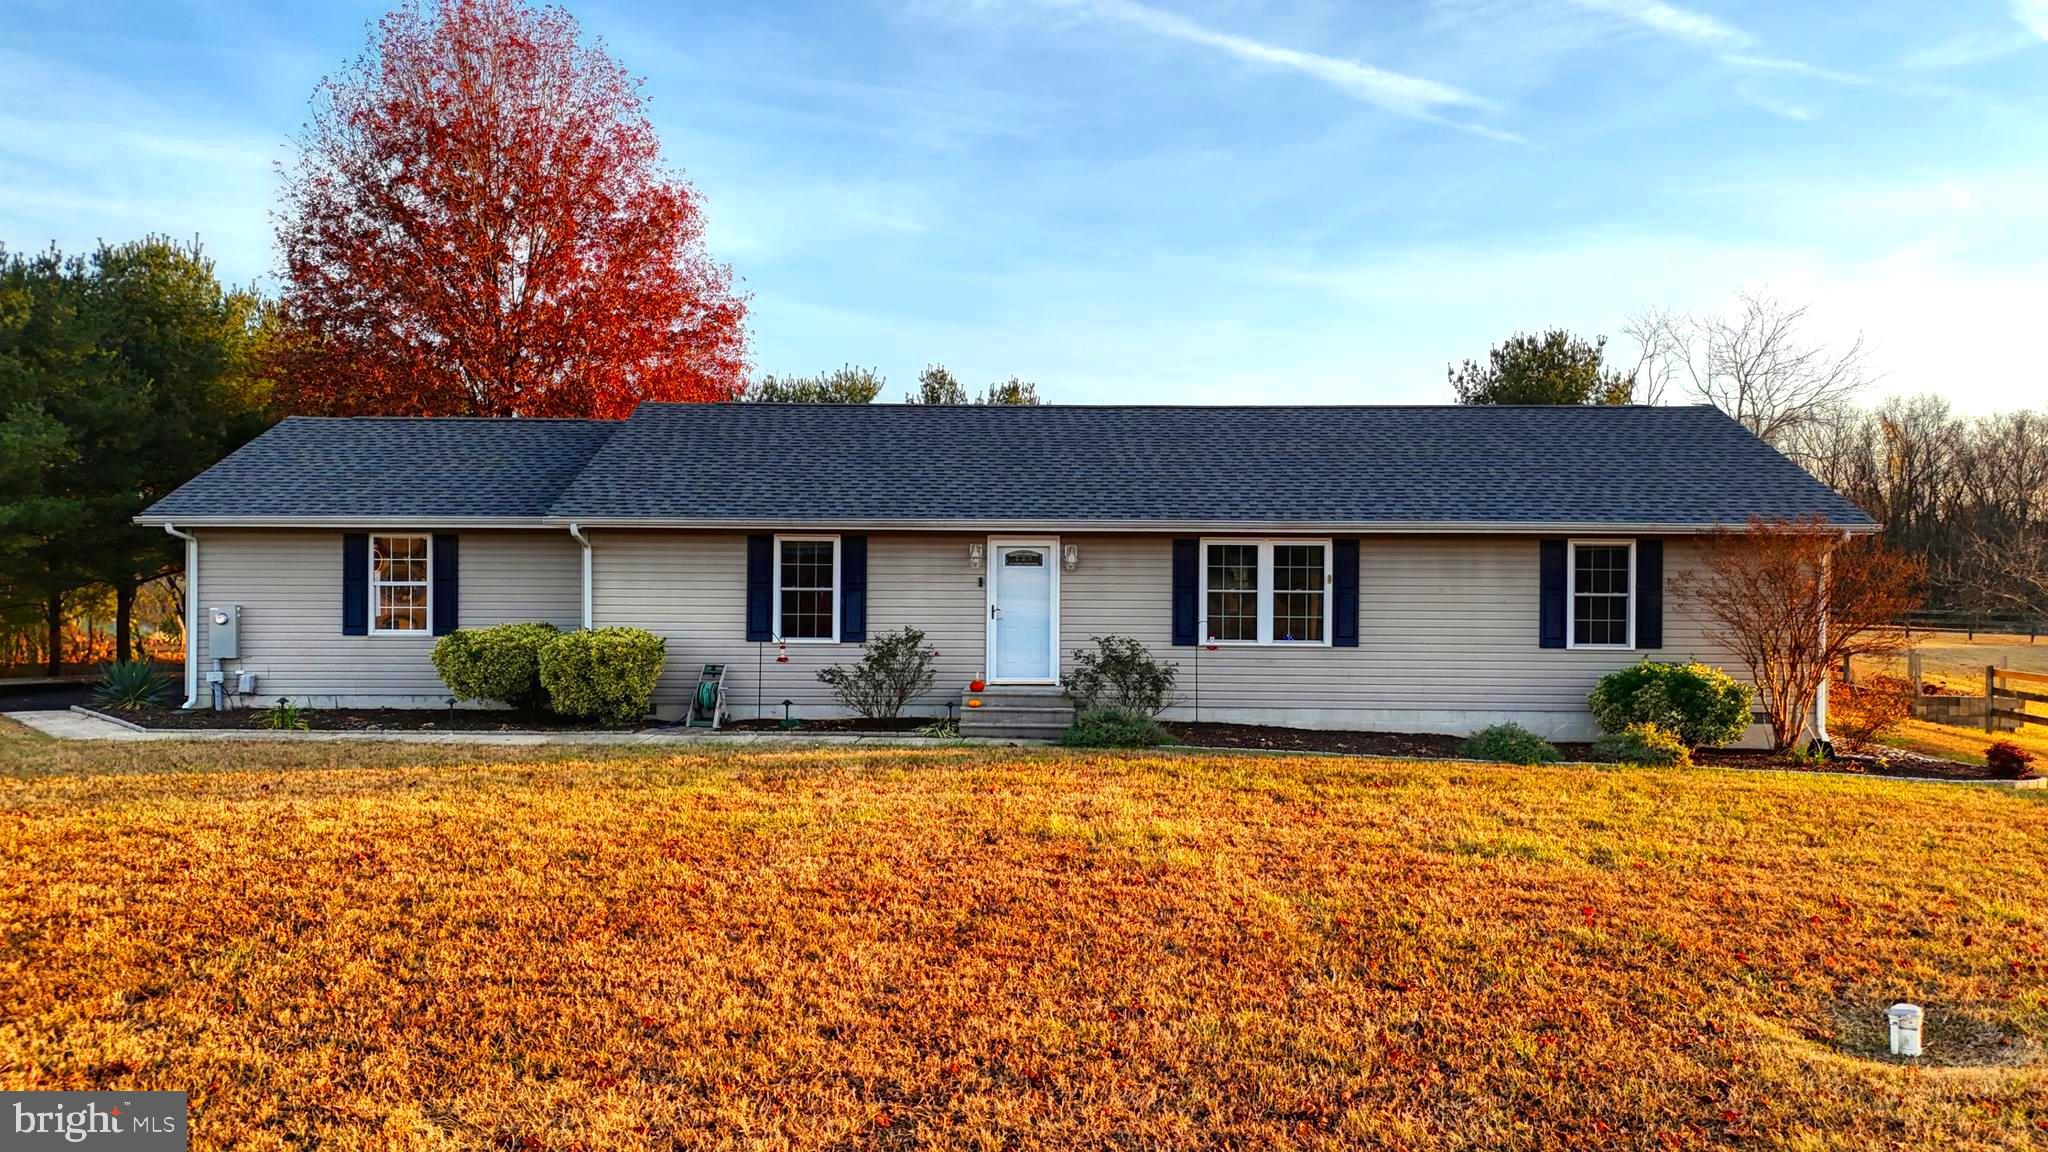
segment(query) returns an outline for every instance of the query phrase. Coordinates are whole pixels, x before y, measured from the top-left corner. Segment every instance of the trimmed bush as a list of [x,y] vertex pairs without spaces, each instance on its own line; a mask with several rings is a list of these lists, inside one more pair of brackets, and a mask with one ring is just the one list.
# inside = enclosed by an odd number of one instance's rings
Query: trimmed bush
[[1596,760],[1652,766],[1689,767],[1692,763],[1689,749],[1679,735],[1654,723],[1644,722],[1631,725],[1621,731],[1606,734],[1594,745],[1593,756]]
[[1082,709],[1105,708],[1156,716],[1173,703],[1172,694],[1177,678],[1177,665],[1154,661],[1144,644],[1131,636],[1113,635],[1094,637],[1096,649],[1076,649],[1073,653],[1076,668],[1063,684]]
[[1659,663],[1647,660],[1602,676],[1588,700],[1591,711],[1605,732],[1620,733],[1639,723],[1652,723],[1676,735],[1689,748],[1725,745],[1740,737],[1751,723],[1752,690],[1720,669],[1699,663]]
[[539,665],[541,651],[561,634],[552,624],[533,622],[458,629],[436,640],[431,657],[435,669],[454,694],[463,699],[501,702],[524,711],[546,708],[549,696],[541,685]]
[[542,648],[539,658],[539,676],[553,711],[565,716],[623,722],[641,719],[649,713],[652,693],[665,661],[665,640],[641,629],[615,627],[559,634]]
[[1151,715],[1143,712],[1116,708],[1095,708],[1081,711],[1061,740],[1064,745],[1075,747],[1114,748],[1137,748],[1158,746],[1169,742],[1170,737]]
[[1559,762],[1562,758],[1558,749],[1541,737],[1516,724],[1505,723],[1487,727],[1472,734],[1459,747],[1460,755],[1470,759],[1497,761],[1516,764],[1542,764]]
[[2029,776],[2029,766],[2034,758],[2030,752],[2008,741],[2000,740],[1994,742],[1987,747],[1985,755],[1987,766],[1998,779],[2021,779]]
[[129,711],[161,704],[170,690],[169,682],[150,661],[114,662],[106,666],[93,690],[93,702],[100,707],[114,710]]
[[897,631],[878,634],[864,644],[861,661],[850,667],[834,665],[818,672],[817,679],[831,688],[844,707],[869,719],[895,718],[905,704],[931,690],[935,679],[933,664],[936,653],[926,645],[923,631],[907,626]]

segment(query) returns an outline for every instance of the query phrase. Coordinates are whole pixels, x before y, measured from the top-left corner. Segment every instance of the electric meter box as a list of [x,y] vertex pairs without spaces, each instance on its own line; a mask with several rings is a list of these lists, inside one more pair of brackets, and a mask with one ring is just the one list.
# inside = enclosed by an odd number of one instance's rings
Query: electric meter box
[[240,609],[239,605],[230,605],[207,609],[208,633],[208,656],[214,660],[239,659],[238,649]]

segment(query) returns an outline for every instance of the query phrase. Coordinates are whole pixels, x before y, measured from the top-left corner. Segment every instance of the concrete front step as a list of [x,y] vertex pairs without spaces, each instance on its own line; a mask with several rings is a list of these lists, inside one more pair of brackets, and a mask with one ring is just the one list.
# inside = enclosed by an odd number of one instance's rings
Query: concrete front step
[[[977,693],[963,693],[959,727],[962,737],[1056,739],[1073,723],[1074,705],[1063,690],[1053,686],[1001,686]],[[979,701],[979,706],[967,707],[968,700]]]
[[1032,741],[1055,742],[1061,739],[1069,726],[1011,725],[995,725],[961,729],[961,739],[996,741]]

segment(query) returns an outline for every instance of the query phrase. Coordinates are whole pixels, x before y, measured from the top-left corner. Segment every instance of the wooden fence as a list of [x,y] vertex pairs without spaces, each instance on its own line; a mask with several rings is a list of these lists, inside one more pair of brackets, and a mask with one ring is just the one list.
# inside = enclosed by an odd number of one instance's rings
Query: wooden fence
[[2039,617],[1991,615],[1953,610],[1917,610],[1903,614],[1896,623],[1899,627],[1918,632],[1951,632],[1964,633],[1973,640],[1978,632],[2005,635],[2026,635],[2030,642],[2037,642],[2043,633],[2048,631],[2048,620]]
[[[1987,733],[1994,732],[1998,718],[2009,719],[2019,724],[2048,724],[2048,716],[2026,712],[2028,702],[2048,705],[2048,674],[2024,672],[1988,665],[1985,671],[1985,709],[1984,728]],[[2009,709],[1997,707],[2002,698],[2015,700],[2015,707]]]

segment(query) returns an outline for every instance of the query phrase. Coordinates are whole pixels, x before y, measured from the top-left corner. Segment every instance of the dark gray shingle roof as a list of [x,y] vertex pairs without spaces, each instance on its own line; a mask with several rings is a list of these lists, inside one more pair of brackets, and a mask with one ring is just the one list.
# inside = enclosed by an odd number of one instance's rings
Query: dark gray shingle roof
[[151,521],[198,517],[541,517],[621,423],[613,421],[526,419],[288,418],[144,511]]
[[1847,527],[1871,524],[1856,507],[1712,407],[982,407],[649,404],[641,406],[553,505],[557,518],[600,520],[638,518],[756,524],[844,521],[1218,522],[1332,524],[1739,524],[1751,515],[1794,517],[1815,514]]

